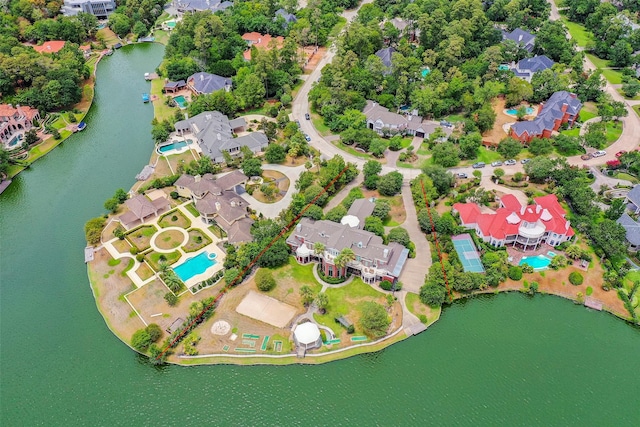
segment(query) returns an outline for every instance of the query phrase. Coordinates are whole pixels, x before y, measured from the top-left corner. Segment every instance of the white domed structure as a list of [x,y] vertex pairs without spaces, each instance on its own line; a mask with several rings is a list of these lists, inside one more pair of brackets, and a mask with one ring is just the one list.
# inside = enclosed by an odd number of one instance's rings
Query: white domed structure
[[310,322],[306,322],[297,326],[294,331],[294,340],[296,345],[306,350],[315,348],[319,348],[322,344],[322,340],[319,328],[315,323]]
[[344,225],[348,225],[352,228],[356,228],[359,226],[360,222],[359,218],[353,215],[345,215],[341,220],[341,224]]

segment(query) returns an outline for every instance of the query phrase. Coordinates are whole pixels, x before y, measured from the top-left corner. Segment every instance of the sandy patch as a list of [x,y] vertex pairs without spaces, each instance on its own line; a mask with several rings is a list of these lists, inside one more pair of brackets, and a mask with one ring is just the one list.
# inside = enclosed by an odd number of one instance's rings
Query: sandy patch
[[291,320],[297,311],[295,307],[288,305],[268,296],[262,295],[254,291],[250,291],[243,299],[236,309],[237,312],[248,317],[264,322],[279,328],[285,327]]

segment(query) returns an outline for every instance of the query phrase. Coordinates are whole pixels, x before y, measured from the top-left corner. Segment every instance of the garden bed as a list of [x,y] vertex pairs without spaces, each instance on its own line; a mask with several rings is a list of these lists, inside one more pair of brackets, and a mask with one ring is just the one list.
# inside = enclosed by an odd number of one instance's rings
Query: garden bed
[[172,226],[187,229],[191,226],[191,221],[187,218],[177,209],[175,209],[161,216],[158,222],[158,225],[163,228],[170,227]]
[[212,243],[212,240],[208,236],[198,229],[191,228],[193,229],[188,230],[189,239],[186,245],[184,245],[183,250],[188,253],[189,252],[194,252]]
[[182,245],[184,238],[183,233],[178,230],[166,230],[161,232],[155,239],[155,245],[160,249],[164,250],[168,250],[175,249]]
[[151,238],[158,230],[154,225],[144,225],[139,227],[128,232],[125,236],[126,240],[134,247],[140,252],[142,252],[150,248],[150,244]]
[[146,253],[144,258],[151,268],[157,272],[160,268],[160,261],[164,259],[168,265],[174,264],[179,260],[181,255],[180,252],[176,251],[169,253],[160,253],[153,251]]

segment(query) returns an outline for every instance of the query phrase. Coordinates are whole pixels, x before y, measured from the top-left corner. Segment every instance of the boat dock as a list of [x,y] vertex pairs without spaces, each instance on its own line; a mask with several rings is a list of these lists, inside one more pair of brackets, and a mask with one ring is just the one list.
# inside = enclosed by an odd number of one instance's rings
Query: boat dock
[[85,262],[86,263],[94,260],[94,251],[93,247],[89,246],[88,246],[84,248]]
[[149,177],[154,171],[154,166],[152,165],[146,165],[140,173],[135,176],[137,177],[135,177],[137,181],[144,181],[149,178]]
[[145,80],[148,81],[150,81],[159,78],[158,74],[154,72],[150,72],[152,73],[145,73],[144,76]]
[[1,194],[8,188],[12,181],[13,180],[8,179],[7,180],[1,181],[0,184],[0,194]]
[[603,303],[599,301],[589,297],[585,298],[584,306],[591,308],[598,311],[602,311],[603,307]]

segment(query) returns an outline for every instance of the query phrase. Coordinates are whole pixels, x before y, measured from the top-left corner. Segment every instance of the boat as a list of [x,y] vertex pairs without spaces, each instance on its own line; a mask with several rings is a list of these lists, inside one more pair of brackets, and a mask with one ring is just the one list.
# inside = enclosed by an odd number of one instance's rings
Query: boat
[[146,103],[150,101],[150,97],[148,93],[143,93],[142,96],[142,101]]
[[86,127],[86,123],[83,121],[82,121],[78,124],[77,129],[79,131],[81,131],[85,129]]
[[120,43],[115,43],[117,44],[113,45],[113,48],[116,49],[120,49],[122,46],[122,44]]

